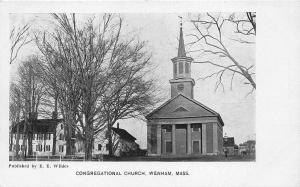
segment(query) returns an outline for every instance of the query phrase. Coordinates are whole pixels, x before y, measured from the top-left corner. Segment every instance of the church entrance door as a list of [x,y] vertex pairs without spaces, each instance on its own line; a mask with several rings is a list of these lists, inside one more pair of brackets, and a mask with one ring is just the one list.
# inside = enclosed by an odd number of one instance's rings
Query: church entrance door
[[186,143],[187,137],[187,125],[185,124],[179,124],[177,125],[176,126],[176,131],[175,135],[176,143],[176,154],[186,154],[187,152],[187,146],[186,148],[187,142]]

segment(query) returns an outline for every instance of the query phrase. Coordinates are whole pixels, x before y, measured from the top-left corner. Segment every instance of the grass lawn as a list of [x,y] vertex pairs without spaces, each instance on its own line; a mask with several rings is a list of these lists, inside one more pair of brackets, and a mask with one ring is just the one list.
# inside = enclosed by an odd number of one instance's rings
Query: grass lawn
[[[153,157],[148,156],[130,157],[119,157],[121,158],[115,157],[110,158],[108,157],[104,157],[103,161],[114,161],[141,162],[158,162],[156,161],[163,162],[182,162],[186,161],[199,162],[249,162],[254,162],[255,160],[255,155],[251,155],[239,156],[241,155],[234,156],[230,156],[226,157],[221,155],[222,156],[195,156],[185,157],[187,156],[179,157],[159,157],[157,156]],[[36,157],[27,158],[22,161],[69,161],[74,162],[72,161],[79,162],[77,161],[82,162],[86,161],[82,158],[64,158],[60,158],[56,156],[52,156],[50,157],[40,157],[36,158]],[[14,158],[13,160],[11,156],[9,159],[11,161],[19,161],[15,159]],[[91,161],[99,161],[98,159],[94,159]]]
[[232,162],[255,161],[255,155],[248,155],[242,156],[236,155],[238,156],[228,156],[227,158],[224,156],[212,156],[184,157],[130,157],[114,158],[106,159],[103,161],[154,161],[173,162],[180,162],[184,161],[201,162]]

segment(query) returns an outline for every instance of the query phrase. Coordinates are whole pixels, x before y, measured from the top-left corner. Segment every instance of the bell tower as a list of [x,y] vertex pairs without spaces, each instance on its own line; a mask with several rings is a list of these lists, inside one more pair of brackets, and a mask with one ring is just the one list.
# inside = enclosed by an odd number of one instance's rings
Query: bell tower
[[193,88],[195,84],[195,80],[191,78],[191,62],[194,60],[190,57],[187,57],[186,55],[183,36],[182,25],[182,21],[180,24],[180,32],[178,50],[177,57],[176,57],[172,59],[171,60],[173,64],[173,77],[174,78],[169,81],[171,85],[171,98],[172,98],[176,96],[180,93],[188,97],[193,99]]

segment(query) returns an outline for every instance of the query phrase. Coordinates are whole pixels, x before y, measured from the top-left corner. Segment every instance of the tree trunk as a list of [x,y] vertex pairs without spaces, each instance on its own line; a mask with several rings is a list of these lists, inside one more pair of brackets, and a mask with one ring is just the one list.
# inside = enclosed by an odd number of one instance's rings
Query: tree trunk
[[92,160],[92,156],[94,139],[94,132],[92,127],[92,123],[88,120],[90,118],[86,115],[83,116],[85,116],[84,119],[83,118],[86,127],[85,130],[85,138],[84,138],[86,142],[86,146],[85,155],[86,156],[87,160]]
[[18,99],[18,103],[19,101],[18,106],[18,113],[16,122],[17,128],[16,144],[16,155],[18,158],[19,154],[19,145],[20,131],[19,129],[20,125],[19,120],[20,122],[20,116],[21,108],[20,104],[21,106],[21,100],[19,95]]
[[112,131],[111,126],[112,125],[108,124],[108,128],[107,133],[108,138],[109,152],[109,156],[113,156],[113,146],[112,143],[113,145],[112,138]]
[[54,129],[53,136],[52,141],[53,139],[52,151],[52,155],[55,155],[56,153],[56,131],[58,124],[57,120],[58,118],[58,94],[56,94],[54,99],[55,99],[54,107],[54,111],[52,115],[52,119],[56,120],[55,125],[56,128]]
[[64,132],[65,132],[66,148],[66,155],[74,155],[75,153],[75,140],[72,138],[75,138],[75,128],[74,130],[73,125],[76,125],[75,118],[76,120],[74,112],[69,108],[65,108],[66,115],[65,116],[66,119],[65,120],[66,126]]
[[[32,144],[33,134],[34,133],[30,132],[28,134],[28,155],[31,156],[33,155],[33,148]],[[30,129],[32,126],[31,124]]]
[[31,118],[28,124],[28,128],[27,126],[28,130],[27,129],[28,134],[27,138],[28,140],[28,155],[31,156],[33,155],[32,141],[33,137],[33,120],[34,120],[32,115],[34,114],[31,114],[30,118]]
[[[52,155],[54,156],[56,153],[56,128],[53,133],[53,139],[52,137],[53,142],[52,149]],[[56,124],[56,126],[57,126],[57,125]]]
[[19,155],[19,146],[20,132],[19,128],[20,124],[18,123],[17,123],[17,129],[16,144],[16,151],[15,149],[16,153],[17,158]]
[[12,151],[13,139],[13,133],[12,132],[13,126],[10,131],[10,135],[9,139],[10,137],[9,151]]
[[85,157],[86,159],[91,161],[92,159],[93,142],[93,139],[89,137],[88,136],[85,140]]
[[22,157],[23,159],[26,158],[26,149],[27,151],[26,147],[27,149],[26,142],[26,138],[28,133],[27,126],[28,121],[26,115],[25,117],[23,131],[23,142]]

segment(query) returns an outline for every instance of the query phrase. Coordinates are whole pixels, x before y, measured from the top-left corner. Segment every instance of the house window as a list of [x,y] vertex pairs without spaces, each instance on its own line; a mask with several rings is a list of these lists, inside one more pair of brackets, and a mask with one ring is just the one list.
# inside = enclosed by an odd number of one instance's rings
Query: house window
[[59,136],[59,140],[63,140],[64,139],[63,134],[60,134]]
[[37,137],[38,140],[43,140],[43,134],[38,134]]
[[46,151],[50,151],[50,145],[46,145],[45,147]]
[[50,140],[51,138],[51,134],[45,134],[46,137],[45,138],[46,140]]
[[166,141],[166,153],[172,153],[172,141]]
[[179,73],[183,73],[183,62],[179,62]]
[[63,124],[61,124],[61,129],[63,129]]
[[36,151],[40,151],[41,153],[42,149],[42,145],[40,144],[38,145],[36,145]]
[[64,146],[63,145],[59,145],[59,152],[64,152]]
[[101,151],[102,145],[100,144],[98,144],[98,151]]

